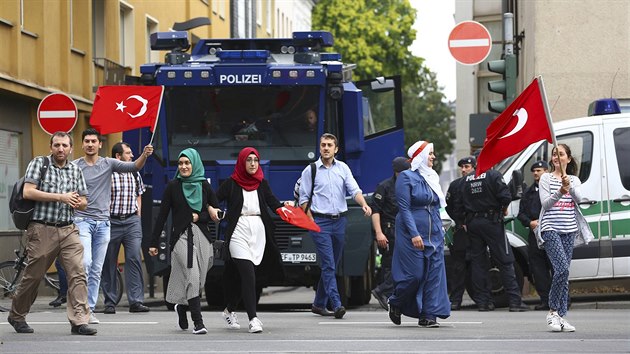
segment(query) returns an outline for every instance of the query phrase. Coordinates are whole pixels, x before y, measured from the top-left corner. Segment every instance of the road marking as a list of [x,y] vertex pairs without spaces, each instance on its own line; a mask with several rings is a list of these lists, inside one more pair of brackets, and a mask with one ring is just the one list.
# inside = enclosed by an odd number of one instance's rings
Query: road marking
[[[392,321],[373,321],[359,322],[337,321],[327,321],[325,322],[318,322],[319,325],[363,325],[361,324],[375,325],[392,324]],[[445,325],[466,324],[484,324],[480,321],[466,321],[456,322],[447,321],[438,323],[441,325]],[[409,325],[418,326],[417,322],[402,322],[401,325]]]
[[[107,325],[110,324],[123,325],[127,324],[138,325],[155,325],[160,324],[160,322],[148,321],[108,321],[106,322],[101,320],[99,324],[103,324]],[[33,322],[29,321],[28,323],[31,325],[66,325],[70,324],[66,321],[65,322],[59,321],[45,321]],[[0,325],[8,325],[8,322],[2,322]]]

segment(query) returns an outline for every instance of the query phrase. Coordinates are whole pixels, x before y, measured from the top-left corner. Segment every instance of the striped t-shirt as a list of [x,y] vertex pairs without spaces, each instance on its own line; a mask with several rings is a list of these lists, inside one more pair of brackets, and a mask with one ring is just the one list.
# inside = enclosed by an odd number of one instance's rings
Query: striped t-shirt
[[[559,233],[567,233],[576,232],[578,229],[575,213],[575,203],[568,192],[562,196],[551,208],[546,210],[541,221],[541,231],[549,231],[553,230]],[[553,196],[561,187],[563,182],[552,175],[550,179],[550,192]]]

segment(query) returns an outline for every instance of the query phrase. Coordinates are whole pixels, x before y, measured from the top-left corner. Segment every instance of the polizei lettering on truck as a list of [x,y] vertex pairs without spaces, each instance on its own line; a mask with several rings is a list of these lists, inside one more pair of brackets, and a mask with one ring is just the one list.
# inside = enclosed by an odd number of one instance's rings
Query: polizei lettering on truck
[[262,76],[257,74],[220,74],[219,77],[219,83],[222,84],[226,83],[229,84],[260,84],[262,81]]

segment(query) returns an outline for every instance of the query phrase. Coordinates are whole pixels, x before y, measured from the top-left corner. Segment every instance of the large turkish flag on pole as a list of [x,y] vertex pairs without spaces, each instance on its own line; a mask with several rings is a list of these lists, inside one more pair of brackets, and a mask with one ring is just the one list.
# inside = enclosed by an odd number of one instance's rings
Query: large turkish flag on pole
[[97,91],[90,120],[90,125],[94,127],[100,134],[107,134],[147,127],[153,132],[157,123],[157,119],[159,114],[164,89],[163,86],[100,86]]
[[540,78],[536,78],[487,128],[484,144],[477,161],[476,175],[483,173],[499,162],[508,157],[516,154],[523,150],[531,144],[545,139],[552,144],[554,139],[550,116],[547,112],[547,104]]

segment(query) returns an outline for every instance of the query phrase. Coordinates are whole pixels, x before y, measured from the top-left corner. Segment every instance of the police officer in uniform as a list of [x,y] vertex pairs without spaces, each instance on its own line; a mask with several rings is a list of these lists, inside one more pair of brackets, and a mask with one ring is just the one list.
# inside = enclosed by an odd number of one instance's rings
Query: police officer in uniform
[[472,266],[472,274],[473,286],[478,297],[478,311],[489,311],[492,300],[491,294],[486,286],[488,274],[484,257],[488,247],[491,256],[500,270],[501,280],[509,298],[509,312],[521,312],[529,309],[522,301],[520,290],[516,280],[514,268],[514,256],[504,231],[503,219],[508,206],[512,199],[511,194],[500,173],[494,170],[489,170],[477,176],[473,172],[465,177],[463,185],[463,201],[465,213],[465,227],[470,236],[470,251]]
[[530,169],[534,178],[533,184],[524,191],[520,204],[518,218],[525,227],[529,229],[528,242],[528,255],[529,267],[533,280],[534,285],[541,300],[540,304],[535,306],[535,310],[549,310],[548,301],[549,290],[551,286],[552,268],[545,250],[538,247],[536,238],[533,230],[538,226],[538,220],[541,209],[541,203],[539,193],[538,181],[543,174],[548,171],[548,163],[541,160],[534,163]]
[[[466,256],[470,243],[469,236],[463,226],[465,223],[465,214],[462,195],[462,189],[465,176],[472,172],[473,173],[476,166],[476,159],[472,156],[459,159],[458,166],[460,167],[462,177],[455,179],[449,186],[446,196],[447,205],[445,209],[455,224],[452,242],[449,246],[450,256],[450,265],[447,269],[447,278],[449,282],[451,310],[460,310],[463,296],[465,289],[465,282],[468,271],[470,258]],[[473,295],[473,300],[478,303],[476,296]],[[489,306],[494,306],[490,301]],[[484,257],[487,262],[487,256]]]
[[396,157],[392,162],[394,175],[378,184],[373,195],[371,206],[372,210],[372,222],[379,251],[382,255],[381,264],[383,277],[383,281],[372,290],[372,294],[379,303],[383,309],[387,310],[388,306],[387,302],[394,289],[394,285],[391,272],[391,268],[395,239],[395,219],[398,212],[398,207],[395,192],[396,179],[399,173],[410,168],[410,163],[408,159],[404,157]]

